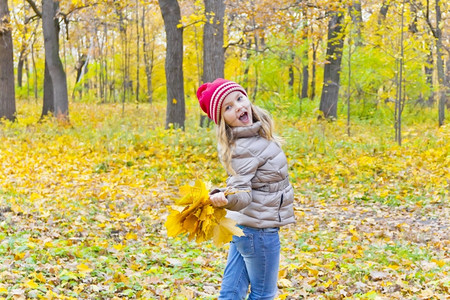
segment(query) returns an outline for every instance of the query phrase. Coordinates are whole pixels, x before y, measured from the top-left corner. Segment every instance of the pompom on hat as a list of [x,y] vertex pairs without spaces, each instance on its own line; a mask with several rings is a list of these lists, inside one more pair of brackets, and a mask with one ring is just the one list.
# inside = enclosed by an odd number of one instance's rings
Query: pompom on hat
[[212,119],[217,125],[220,119],[221,107],[223,102],[227,95],[233,92],[238,91],[242,92],[246,97],[247,94],[244,88],[235,82],[225,79],[219,78],[211,82],[205,83],[198,88],[197,92],[197,96],[201,108],[208,116],[211,120]]

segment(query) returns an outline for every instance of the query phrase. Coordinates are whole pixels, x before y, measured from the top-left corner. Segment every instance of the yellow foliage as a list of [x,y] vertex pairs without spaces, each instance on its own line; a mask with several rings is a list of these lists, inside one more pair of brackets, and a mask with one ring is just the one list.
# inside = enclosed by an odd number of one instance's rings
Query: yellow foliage
[[137,238],[138,238],[136,233],[132,232],[128,232],[125,237],[128,240],[137,240]]
[[39,285],[35,282],[33,280],[29,280],[25,283],[25,287],[32,289],[34,289],[38,287]]
[[181,212],[169,207],[169,215],[165,224],[168,236],[187,235],[189,240],[195,239],[197,243],[212,239],[215,246],[220,246],[231,241],[233,235],[242,236],[243,234],[242,230],[235,226],[236,222],[226,217],[226,209],[213,207],[210,203],[208,191],[204,182],[198,179],[193,186],[189,185],[181,186],[180,191],[183,197],[175,202],[178,205],[187,205]]
[[[2,124],[0,136],[0,238],[3,242],[0,298],[23,297],[29,293],[39,299],[76,299],[63,295],[74,295],[78,298],[119,298],[125,291],[136,291],[126,298],[152,299],[166,292],[167,298],[181,296],[179,286],[187,285],[201,293],[213,295],[221,274],[219,261],[224,261],[226,253],[212,247],[214,238],[223,243],[230,234],[227,228],[226,211],[209,206],[206,186],[186,186],[181,188],[182,195],[169,210],[175,211],[166,219],[166,201],[172,201],[180,183],[203,175],[205,180],[224,181],[225,175],[218,160],[214,132],[211,128],[198,129],[196,120],[191,118],[184,131],[164,130],[164,102],[126,106],[124,115],[120,117],[122,106],[105,104],[97,106],[74,102],[71,107],[72,128],[61,127],[50,119],[39,123],[40,109],[33,101],[18,101],[18,122]],[[284,136],[296,198],[294,206],[298,224],[283,228],[282,251],[287,269],[280,272],[280,298],[311,299],[324,296],[354,298],[354,282],[360,282],[362,298],[371,290],[407,297],[427,296],[426,288],[433,288],[437,298],[449,294],[448,275],[449,269],[447,236],[448,188],[450,181],[450,128],[447,124],[438,130],[431,125],[410,124],[404,147],[395,146],[387,137],[390,133],[385,127],[354,123],[351,138],[344,133],[345,122],[320,124],[308,117],[293,122],[287,118],[276,121]],[[159,228],[170,219],[168,230],[173,236],[186,235],[192,240],[209,241],[189,250],[185,243],[168,243]],[[384,280],[374,281],[366,275],[368,270],[379,270],[390,275]],[[241,62],[233,56],[236,62],[227,72],[240,72]],[[191,100],[187,108],[198,114],[198,104]],[[141,285],[143,290],[134,290],[135,283]],[[413,271],[416,281],[407,276]],[[191,264],[193,268],[183,268],[184,264]]]
[[77,268],[80,272],[85,273],[89,273],[93,271],[93,269],[92,269],[86,265],[84,264],[80,264],[76,266],[78,267]]
[[117,245],[113,245],[113,248],[119,251],[123,250],[125,246],[122,244],[115,244]]
[[40,282],[42,283],[46,283],[46,280],[43,273],[41,272],[36,273],[36,271],[34,274],[36,279]]

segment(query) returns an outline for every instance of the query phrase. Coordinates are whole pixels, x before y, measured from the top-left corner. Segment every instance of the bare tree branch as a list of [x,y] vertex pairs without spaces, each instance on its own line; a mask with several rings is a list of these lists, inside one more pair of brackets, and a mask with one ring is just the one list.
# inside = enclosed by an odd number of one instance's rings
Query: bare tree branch
[[36,4],[33,0],[26,0],[30,5],[31,7],[38,17],[42,18],[42,12],[40,11],[39,10]]

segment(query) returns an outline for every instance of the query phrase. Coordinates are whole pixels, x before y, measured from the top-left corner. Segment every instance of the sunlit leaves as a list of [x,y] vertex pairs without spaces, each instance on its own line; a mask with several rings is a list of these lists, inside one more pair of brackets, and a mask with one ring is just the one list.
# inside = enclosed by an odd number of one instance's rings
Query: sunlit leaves
[[[201,299],[217,297],[226,257],[226,247],[214,247],[214,234],[201,244],[187,238],[169,238],[165,224],[173,208],[179,214],[196,199],[206,200],[209,187],[182,185],[194,178],[203,178],[215,187],[224,187],[226,175],[218,160],[213,129],[198,128],[198,120],[190,117],[184,130],[164,130],[164,103],[125,106],[124,116],[119,105],[90,105],[73,103],[70,127],[62,127],[50,120],[39,122],[40,106],[33,103],[19,102],[19,122],[2,124],[0,133],[0,297],[55,299],[97,298],[102,299],[125,298],[150,299],[162,297],[184,299],[188,294]],[[403,147],[398,147],[390,138],[391,125],[385,127],[381,112],[379,120],[355,121],[352,137],[347,136],[344,122],[323,123],[307,113],[301,120],[286,114],[287,108],[297,106],[287,101],[273,103],[281,109],[273,109],[279,134],[285,138],[284,149],[289,160],[291,181],[294,185],[296,224],[281,229],[282,255],[278,298],[330,299],[411,298],[445,299],[449,291],[448,197],[450,128],[446,125],[439,129],[431,122],[422,122],[427,116],[405,111],[416,116],[416,122],[409,116]],[[191,217],[185,217],[187,237],[200,228],[211,228],[214,218],[225,220],[223,211],[199,205]],[[226,227],[216,225],[218,239],[221,234]],[[198,117],[198,106],[195,111],[189,113]],[[178,197],[190,193],[192,197]]]
[[199,243],[213,239],[215,246],[220,246],[227,242],[231,241],[233,235],[241,236],[243,233],[241,229],[235,226],[236,224],[234,221],[225,217],[226,213],[223,208],[216,208],[211,205],[209,199],[209,194],[203,181],[197,180],[194,186],[186,185],[180,188],[183,197],[176,202],[177,205],[187,205],[182,211],[169,208],[170,213],[165,224],[169,236],[175,236],[187,233],[189,240],[195,239]]
[[[128,290],[128,294],[137,295],[151,267],[158,266],[164,275],[157,275],[167,283],[172,279],[159,255],[165,256],[166,234],[163,225],[167,213],[165,206],[171,203],[175,193],[170,186],[195,174],[213,172],[219,166],[212,137],[204,135],[201,142],[175,130],[167,131],[158,125],[158,119],[151,110],[140,110],[139,114],[130,111],[133,119],[119,121],[109,118],[117,114],[114,105],[96,112],[80,104],[74,104],[75,110],[71,117],[72,127],[62,128],[47,119],[37,124],[39,117],[35,106],[22,107],[19,111],[21,122],[2,124],[0,148],[0,251],[1,255],[0,266],[1,282],[8,295],[25,295],[32,290],[36,290],[37,295],[47,295],[56,285],[67,297],[84,298],[94,294],[101,298],[111,298]],[[129,278],[125,283],[119,282],[125,277],[114,276],[114,270],[122,270]],[[162,293],[156,289],[142,292],[149,298]],[[150,126],[139,128],[146,120],[152,120]],[[30,276],[29,270],[36,270],[36,276]],[[9,270],[10,264],[14,263],[14,273]],[[149,264],[149,259],[162,264]],[[77,290],[65,290],[76,285]],[[157,253],[157,257],[152,257],[152,253]],[[208,261],[204,265],[211,267]],[[130,261],[128,255],[134,256]]]

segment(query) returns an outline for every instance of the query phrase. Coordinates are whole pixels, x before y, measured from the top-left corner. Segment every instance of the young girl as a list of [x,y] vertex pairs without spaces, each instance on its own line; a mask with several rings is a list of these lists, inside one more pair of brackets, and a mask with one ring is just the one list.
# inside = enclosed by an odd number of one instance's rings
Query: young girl
[[227,189],[236,192],[225,196],[224,190],[215,190],[209,195],[213,206],[227,208],[229,218],[233,218],[246,235],[241,237],[233,236],[221,287],[219,299],[245,299],[250,284],[250,293],[248,299],[274,299],[277,293],[277,281],[279,265],[280,243],[278,232],[280,227],[294,222],[293,202],[294,194],[288,176],[288,169],[286,157],[273,133],[273,123],[268,113],[250,102],[244,89],[237,83],[220,78],[204,84],[196,91],[201,108],[217,125],[218,148],[221,161],[228,173]]

